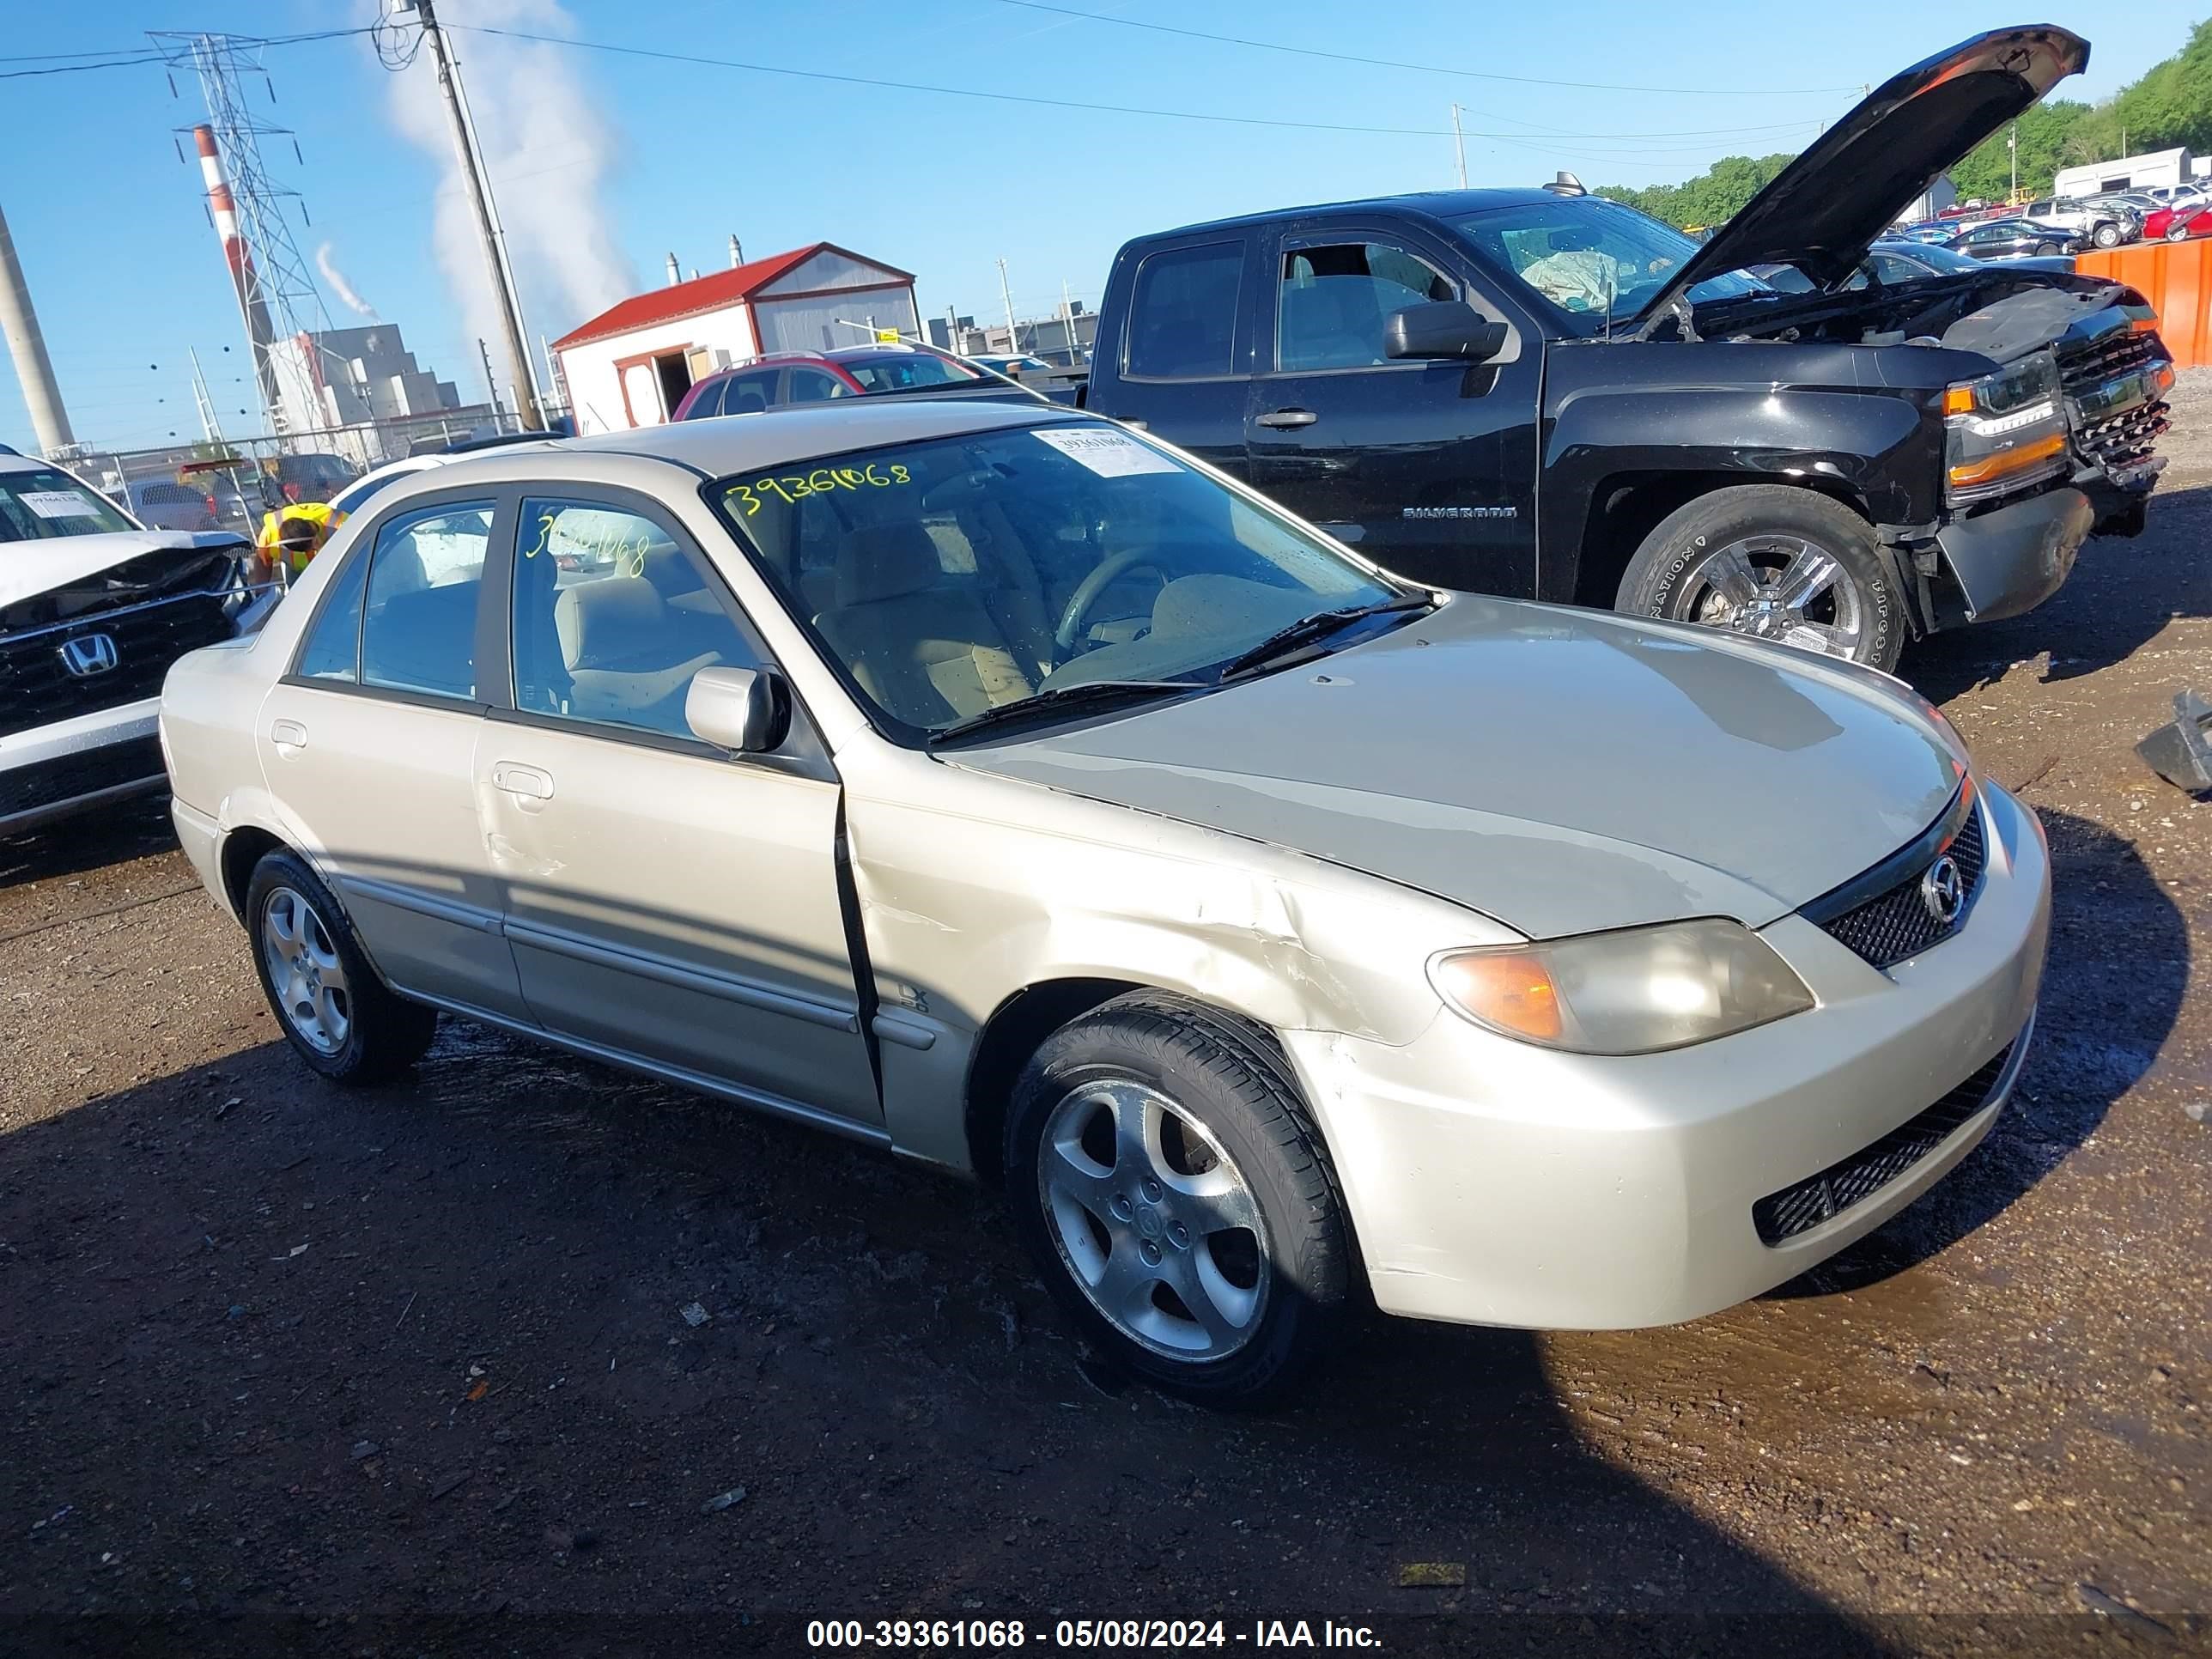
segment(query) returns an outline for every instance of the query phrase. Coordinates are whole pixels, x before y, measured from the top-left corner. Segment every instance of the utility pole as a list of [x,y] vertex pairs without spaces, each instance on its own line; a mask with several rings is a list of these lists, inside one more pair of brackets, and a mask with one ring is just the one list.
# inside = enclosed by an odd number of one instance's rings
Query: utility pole
[[2008,138],[2008,145],[2010,159],[2011,179],[2008,205],[2017,200],[2019,191],[2018,182],[2017,125],[2016,119],[2011,125]]
[[1076,337],[1073,310],[1067,282],[1064,277],[1062,283],[1062,319],[1066,346],[1069,353],[1070,367],[1080,366],[1080,356]]
[[26,283],[3,216],[0,216],[0,331],[5,334],[39,447],[48,455],[73,445],[73,435]]
[[224,443],[211,395],[207,387],[203,372],[197,357],[196,349],[188,348],[188,356],[191,365],[194,395],[205,439],[219,449]]
[[[543,431],[544,423],[534,392],[534,379],[521,328],[518,302],[509,283],[484,185],[460,102],[447,45],[434,15],[434,0],[415,0],[426,42],[429,45],[465,180],[483,245],[485,258],[510,362],[520,425],[524,430]],[[498,405],[495,383],[494,403]]]
[[1002,295],[1009,331],[1009,355],[1018,355],[1020,350],[1017,325],[1007,280],[1007,267],[1006,259],[1002,257],[995,260],[1001,282]]
[[1468,185],[1463,139],[1461,123],[1462,107],[1455,101],[1450,106],[1450,111],[1455,147],[1457,180],[1460,187],[1464,190]]

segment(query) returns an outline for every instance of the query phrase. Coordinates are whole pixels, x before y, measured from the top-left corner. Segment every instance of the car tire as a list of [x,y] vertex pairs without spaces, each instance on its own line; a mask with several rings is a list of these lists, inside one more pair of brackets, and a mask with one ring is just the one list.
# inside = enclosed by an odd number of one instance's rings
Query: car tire
[[1286,1063],[1264,1033],[1236,1018],[1162,993],[1121,996],[1063,1027],[1042,1043],[1018,1080],[1006,1129],[1006,1187],[1018,1231],[1067,1316],[1093,1346],[1121,1369],[1165,1391],[1211,1407],[1251,1408],[1277,1399],[1329,1345],[1352,1301],[1354,1275],[1350,1231],[1325,1146]]
[[2186,241],[2190,234],[2188,223],[2177,220],[2170,223],[2165,233],[2165,240],[2172,242]]
[[2096,247],[2106,249],[2118,246],[2123,240],[2123,232],[2118,225],[2108,222],[2097,225],[2092,234],[2092,240]]
[[1808,489],[1780,484],[1726,488],[1693,500],[1668,516],[1644,538],[1620,579],[1614,607],[1624,613],[1698,623],[1840,657],[1887,672],[1895,669],[1908,628],[1901,599],[1868,523],[1855,512]]
[[413,1065],[428,1049],[434,1034],[435,1011],[398,997],[384,984],[362,950],[341,906],[305,860],[289,850],[265,854],[254,868],[246,896],[246,918],[258,975],[281,1029],[298,1055],[320,1076],[344,1085],[370,1085],[387,1080]]

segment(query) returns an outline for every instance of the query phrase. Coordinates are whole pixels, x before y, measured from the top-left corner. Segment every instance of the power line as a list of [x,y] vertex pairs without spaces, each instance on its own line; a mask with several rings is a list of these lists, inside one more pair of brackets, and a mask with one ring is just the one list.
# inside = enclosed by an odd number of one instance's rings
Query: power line
[[[1280,129],[1427,138],[1452,137],[1451,130],[1314,122],[1084,101],[1033,94],[908,82],[717,58],[486,26],[447,23],[448,30],[629,57],[848,85],[1086,112]],[[1529,134],[1467,131],[1462,136],[1549,151],[1558,146],[1535,141]],[[1678,135],[1650,134],[1563,134],[1571,141],[1620,139]],[[1802,121],[1739,131],[1784,131],[1812,124]],[[1641,146],[1634,154],[1652,153]]]
[[[119,49],[107,52],[29,55],[0,58],[0,64],[34,64],[54,58],[100,58],[105,61],[60,64],[44,68],[0,70],[0,80],[55,75],[167,63],[171,55],[161,50]],[[301,44],[374,33],[374,26],[310,32],[276,37],[238,37],[257,48]]]
[[1352,55],[1252,39],[1212,33],[1188,28],[1084,11],[1036,0],[999,0],[1000,3],[1070,18],[1270,52],[1446,76],[1574,89],[1710,96],[1810,95],[1860,90],[1856,85],[1802,88],[1686,88],[1584,82],[1452,68]]

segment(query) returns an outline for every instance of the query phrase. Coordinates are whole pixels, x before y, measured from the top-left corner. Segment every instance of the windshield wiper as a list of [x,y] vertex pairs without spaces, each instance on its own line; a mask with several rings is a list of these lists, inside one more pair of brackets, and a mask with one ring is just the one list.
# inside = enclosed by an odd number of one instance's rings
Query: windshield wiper
[[1360,606],[1348,607],[1308,615],[1284,627],[1230,660],[1220,672],[1219,679],[1224,682],[1267,665],[1364,618],[1390,613],[1434,609],[1434,600],[1425,595],[1405,595]]
[[987,729],[1056,711],[1065,713],[1085,706],[1109,707],[1204,690],[1200,683],[1178,679],[1115,679],[1079,683],[1042,690],[1029,697],[994,706],[932,733],[927,741],[933,748]]

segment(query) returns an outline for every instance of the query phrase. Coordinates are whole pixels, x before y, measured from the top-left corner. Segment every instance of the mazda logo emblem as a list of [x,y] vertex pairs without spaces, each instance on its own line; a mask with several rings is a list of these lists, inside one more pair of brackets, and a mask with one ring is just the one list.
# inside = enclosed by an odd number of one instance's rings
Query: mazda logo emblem
[[114,640],[108,634],[94,633],[68,639],[60,646],[60,654],[64,666],[70,674],[78,678],[89,678],[112,671],[118,665],[118,652]]
[[1964,909],[1966,894],[1965,877],[1955,859],[1948,854],[1937,858],[1923,874],[1919,885],[1920,897],[1929,916],[1940,925],[1948,927],[1956,921]]

